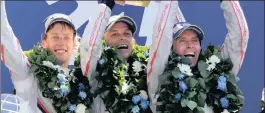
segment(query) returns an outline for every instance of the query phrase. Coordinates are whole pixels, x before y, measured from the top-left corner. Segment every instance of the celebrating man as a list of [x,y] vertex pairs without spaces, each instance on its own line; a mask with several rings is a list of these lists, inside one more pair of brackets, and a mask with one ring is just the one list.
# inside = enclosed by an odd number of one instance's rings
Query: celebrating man
[[[103,37],[103,30],[105,30],[104,37],[105,41],[110,47],[114,47],[118,49],[118,51],[126,61],[132,54],[133,47],[135,43],[133,36],[136,30],[136,23],[129,17],[121,15],[117,15],[110,18],[107,25],[106,22],[107,16],[106,16],[101,20],[102,14],[96,17],[91,21],[96,23],[100,21],[99,25],[106,25],[106,29],[98,28],[99,27],[94,25],[95,31],[100,30],[97,36],[102,36],[102,38],[92,37],[88,40],[83,38],[80,45],[81,59],[82,70],[83,70],[85,76],[88,76],[89,80],[91,80],[92,90],[99,86],[98,82],[93,80],[93,74],[95,71],[99,59],[103,50],[101,46],[101,40]],[[160,1],[159,4],[159,8],[158,13],[156,19],[153,38],[153,44],[150,51],[154,51],[158,47],[160,48],[164,46],[169,47],[169,44],[171,41],[167,39],[173,34],[165,31],[172,31],[173,23],[181,20],[176,20],[176,16],[177,14],[183,19],[181,12],[179,12],[177,1]],[[102,99],[99,96],[94,99],[93,112],[98,113],[103,113],[106,109]],[[154,69],[161,68],[159,67],[155,67]],[[109,11],[108,14],[106,15],[111,15]],[[161,39],[161,44],[158,43]],[[85,46],[89,44],[89,47]],[[133,65],[129,64],[129,67]],[[155,65],[160,65],[159,63]],[[169,50],[165,50],[169,52]]]
[[[21,49],[18,39],[15,35],[8,21],[6,13],[4,1],[1,1],[1,46],[1,59],[2,61],[10,71],[12,76],[11,75],[12,81],[16,90],[16,94],[24,100],[29,102],[29,105],[33,113],[43,112],[48,113],[56,113],[52,100],[44,97],[43,89],[39,87],[43,84],[39,84],[40,80],[32,73],[29,73],[31,65]],[[50,52],[55,55],[56,59],[56,64],[61,66],[62,69],[67,70],[70,58],[76,45],[76,29],[71,20],[67,15],[61,14],[53,14],[46,19],[45,26],[45,33],[42,39],[41,43],[41,47],[46,49]],[[104,4],[99,4],[98,7],[101,17],[108,16],[106,11],[111,11],[107,8],[106,4],[109,5],[107,1],[103,1]],[[84,34],[84,36],[89,37],[96,36],[92,30],[91,29],[92,33]],[[60,88],[62,95],[68,89],[64,87]],[[90,26],[94,27],[99,25],[97,23],[90,22]],[[67,106],[62,109],[73,111],[70,106]],[[37,102],[40,109],[39,111],[37,108]],[[40,55],[36,60],[40,59]],[[48,85],[44,87],[49,87]],[[53,88],[56,90],[56,87]]]
[[[247,46],[249,34],[247,23],[242,10],[240,6],[238,1],[222,1],[221,7],[224,11],[224,16],[226,21],[226,25],[228,29],[228,33],[226,36],[223,46],[220,48],[221,52],[221,56],[225,59],[229,57],[234,65],[232,69],[233,74],[237,74],[242,64]],[[169,46],[166,49],[171,50],[175,53],[179,55],[183,56],[187,58],[191,61],[192,72],[198,69],[197,65],[200,52],[201,52],[201,42],[204,38],[204,34],[202,30],[198,26],[189,24],[190,23],[178,23],[174,25],[173,32],[173,41],[171,42],[173,45],[172,50]],[[163,73],[165,66],[162,70],[157,70],[151,69],[157,66],[154,64],[165,64],[167,57],[164,58],[164,60],[159,59],[156,57],[151,57],[149,65],[150,64],[154,63],[148,67],[148,74],[149,92],[152,99],[152,103],[154,104],[156,103],[156,98],[154,96],[157,90],[158,84],[158,80],[159,76]],[[170,52],[164,53],[165,48],[158,48],[154,53],[157,55],[163,55],[167,56]],[[213,111],[212,110],[207,107],[203,110],[208,113]],[[155,104],[152,111],[156,111]]]

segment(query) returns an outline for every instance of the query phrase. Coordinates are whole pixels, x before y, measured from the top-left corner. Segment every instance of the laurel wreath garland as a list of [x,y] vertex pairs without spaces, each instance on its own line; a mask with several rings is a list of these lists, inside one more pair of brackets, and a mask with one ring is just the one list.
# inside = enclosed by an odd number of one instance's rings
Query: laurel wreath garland
[[99,95],[102,98],[106,108],[106,110],[112,113],[129,113],[133,112],[134,113],[138,112],[143,113],[147,113],[151,111],[149,107],[149,99],[147,94],[146,73],[146,66],[147,64],[149,47],[144,46],[134,45],[132,55],[128,58],[127,62],[122,59],[115,48],[109,48],[103,44],[105,48],[99,61],[97,65],[96,72],[97,74],[95,79],[102,85],[95,90],[95,96]]
[[160,76],[159,81],[160,86],[158,92],[157,108],[157,112],[176,113],[204,113],[205,104],[212,107],[213,111],[216,113],[220,113],[225,109],[229,112],[239,112],[244,104],[244,98],[240,89],[236,84],[237,81],[235,76],[231,72],[233,66],[232,62],[228,59],[222,59],[221,54],[218,48],[210,44],[206,50],[201,52],[198,63],[198,70],[193,72],[189,65],[190,65],[190,61],[186,58],[178,55],[172,52],[168,60],[167,66],[163,74]]
[[90,86],[87,77],[83,76],[80,66],[80,59],[79,55],[78,55],[74,64],[75,65],[73,69],[72,70],[66,69],[58,65],[56,65],[56,59],[55,55],[48,51],[48,50],[38,46],[34,46],[30,51],[27,51],[23,53],[28,57],[28,61],[29,61],[31,65],[29,71],[30,73],[34,73],[34,74],[38,80],[39,89],[41,90],[43,97],[51,99],[52,101],[53,106],[57,112],[58,113],[82,113],[86,112],[87,113],[90,107],[91,102],[92,104],[93,95],[90,91]]

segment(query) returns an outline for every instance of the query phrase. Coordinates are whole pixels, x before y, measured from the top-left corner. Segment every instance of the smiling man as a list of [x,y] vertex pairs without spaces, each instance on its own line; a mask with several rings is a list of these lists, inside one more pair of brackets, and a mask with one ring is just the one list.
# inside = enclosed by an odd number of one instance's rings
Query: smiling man
[[122,14],[113,16],[110,19],[105,31],[104,35],[104,39],[109,46],[112,47],[116,47],[119,51],[120,55],[125,59],[126,59],[130,56],[132,52],[133,46],[135,44],[135,40],[133,36],[137,28],[136,29],[136,24],[134,20],[131,18],[127,16],[124,16],[123,13]]
[[189,23],[182,22],[174,25],[173,30],[173,39],[174,37],[173,44],[173,51],[178,54],[187,57],[191,62],[191,66],[194,67],[197,63],[201,49],[201,40],[203,40],[204,36],[204,34],[200,27],[197,27],[199,26],[189,24]]
[[41,44],[43,48],[47,48],[56,56],[57,62],[57,63],[62,65],[66,68],[68,67],[69,61],[74,49],[76,41],[75,39],[76,31],[74,26],[68,16],[67,16],[63,14],[54,14],[48,18],[45,24],[45,34],[42,40]]
[[[174,52],[179,55],[187,57],[191,62],[191,66],[193,72],[198,69],[197,65],[200,52],[201,52],[201,42],[204,37],[204,33],[201,28],[193,24],[182,21],[183,22],[177,22],[173,24],[173,33],[169,34],[173,40],[167,39],[171,41],[172,46],[170,45],[170,41],[166,44],[172,47],[157,48],[157,56],[153,57],[149,60],[149,64],[153,63],[153,65],[147,67],[149,72],[148,75],[149,93],[152,103],[152,112],[156,111],[156,103],[157,99],[155,95],[159,85],[158,82],[159,76],[163,74],[167,61],[168,57],[158,58],[159,55],[167,56],[171,53],[166,50],[167,49]],[[225,59],[230,58],[233,64],[232,73],[236,76],[239,71],[243,62],[248,43],[249,35],[249,31],[248,27],[247,22],[242,9],[238,1],[221,1],[220,5],[224,12],[224,17],[226,25],[228,32],[226,36],[223,44],[220,48],[222,58]],[[206,106],[203,108],[205,113],[213,113],[212,107]]]
[[[133,19],[129,17],[122,14],[113,16],[108,19],[107,24],[104,24],[107,18],[112,12],[108,12],[107,16],[105,16],[99,29],[99,33],[96,39],[94,37],[90,38],[82,38],[80,46],[80,52],[82,69],[85,76],[88,76],[93,91],[99,86],[100,86],[99,82],[95,78],[95,74],[92,73],[95,71],[103,49],[101,45],[101,39],[105,40],[108,46],[117,48],[120,54],[124,59],[128,59],[132,52],[133,48],[136,43],[133,36],[136,30],[136,24]],[[162,69],[164,65],[161,65],[165,57],[169,57],[162,54],[156,54],[156,48],[164,48],[163,52],[170,53],[170,50],[166,48],[170,48],[172,44],[172,31],[173,23],[177,21],[178,22],[182,21],[180,19],[176,19],[176,14],[181,15],[182,18],[182,14],[179,9],[177,1],[157,1],[158,11],[156,17],[153,17],[155,20],[152,37],[147,37],[152,39],[152,44],[150,48],[149,57],[156,57],[156,63],[152,70],[158,71]],[[94,113],[104,113],[106,109],[102,99],[99,95],[93,100],[92,111]],[[96,23],[101,20],[96,18],[103,16],[99,14],[99,16],[91,20],[91,21]],[[106,25],[104,30],[104,34],[101,34],[103,25]],[[148,63],[148,66],[150,66],[154,63]],[[90,25],[91,29],[94,27]],[[103,35],[103,37],[99,36]],[[153,89],[153,85],[151,88]]]
[[[13,30],[8,21],[5,6],[5,1],[1,1],[1,60],[10,71],[12,81],[16,90],[16,94],[23,99],[28,102],[29,106],[33,113],[56,113],[56,109],[55,111],[52,100],[43,96],[43,92],[39,85],[38,79],[34,73],[29,73],[31,65],[29,61],[23,52],[18,39],[13,31]],[[69,61],[75,48],[76,42],[76,30],[71,19],[67,15],[63,14],[57,14],[50,15],[45,22],[45,29],[43,38],[41,42],[41,47],[46,48],[56,56],[57,63],[69,71],[68,68]],[[110,16],[108,13],[110,10],[107,5],[109,4],[108,0],[97,5],[98,10],[94,12],[101,12],[92,14],[91,13],[92,17],[98,17],[100,14],[99,20],[105,17],[107,21]],[[90,21],[89,27],[87,27],[89,31],[94,31],[93,27],[99,25],[94,21]],[[94,36],[94,32],[90,32],[84,35],[84,39]],[[105,28],[106,24],[102,24],[101,28]],[[89,47],[87,43],[85,43],[84,47]],[[97,37],[103,37],[100,35]],[[87,65],[81,65],[84,67]],[[101,30],[104,32],[104,29]]]

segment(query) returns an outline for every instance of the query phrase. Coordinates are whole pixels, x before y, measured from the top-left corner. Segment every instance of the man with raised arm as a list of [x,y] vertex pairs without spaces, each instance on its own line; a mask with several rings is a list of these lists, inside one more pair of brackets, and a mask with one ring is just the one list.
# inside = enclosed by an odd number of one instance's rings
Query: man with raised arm
[[[148,73],[148,77],[149,93],[152,100],[153,107],[152,108],[153,112],[157,111],[156,110],[155,105],[157,100],[154,95],[156,94],[157,89],[159,85],[158,82],[159,76],[163,74],[169,53],[172,51],[177,54],[184,56],[190,60],[191,62],[192,71],[199,69],[197,66],[199,55],[201,51],[201,42],[204,37],[204,33],[198,26],[194,25],[184,22],[179,22],[181,23],[174,24],[174,31],[166,31],[174,34],[168,34],[168,46],[161,46],[154,50],[152,55],[149,60]],[[230,58],[233,64],[232,72],[235,76],[239,71],[243,61],[249,37],[249,32],[247,23],[243,12],[238,1],[221,1],[221,7],[224,11],[224,15],[226,22],[226,26],[228,30],[225,40],[221,48],[220,47],[221,52],[221,56],[225,59]],[[204,109],[205,112],[210,113],[212,112],[212,109],[206,106]],[[164,36],[160,41],[166,40]],[[174,40],[169,39],[173,37]]]

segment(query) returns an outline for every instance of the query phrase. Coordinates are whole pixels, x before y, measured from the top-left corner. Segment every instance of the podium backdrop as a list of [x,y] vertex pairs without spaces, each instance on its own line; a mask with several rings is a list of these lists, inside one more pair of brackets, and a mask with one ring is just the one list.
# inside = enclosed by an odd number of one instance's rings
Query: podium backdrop
[[[64,13],[70,15],[78,29],[78,33],[82,36],[84,28],[88,22],[90,14],[97,9],[92,6],[98,2],[96,1],[71,1],[67,2],[63,1],[22,1],[6,1],[6,7],[8,19],[15,33],[19,40],[23,50],[27,50],[31,49],[33,45],[40,41],[44,28],[44,24],[43,22],[48,15],[55,13]],[[246,17],[250,32],[249,42],[244,61],[241,69],[238,75],[240,78],[239,86],[243,91],[245,98],[245,103],[242,113],[256,113],[260,111],[259,104],[261,97],[262,88],[264,87],[264,1],[242,1],[240,3]],[[221,45],[227,32],[223,15],[223,11],[221,10],[219,1],[209,2],[211,1],[180,1],[179,4],[183,14],[188,22],[196,24],[202,27],[206,34],[206,38],[203,42],[203,49],[207,46],[209,42],[219,46]],[[135,38],[138,44],[143,45],[150,45],[151,40],[146,38],[152,36],[152,31],[154,19],[156,12],[157,6],[151,2],[150,7],[146,8],[133,6],[122,6],[116,5],[113,10],[113,15],[123,12],[134,19],[138,25],[138,29]],[[10,78],[9,72],[5,66],[1,63],[1,93],[11,93],[13,89],[13,85]]]

